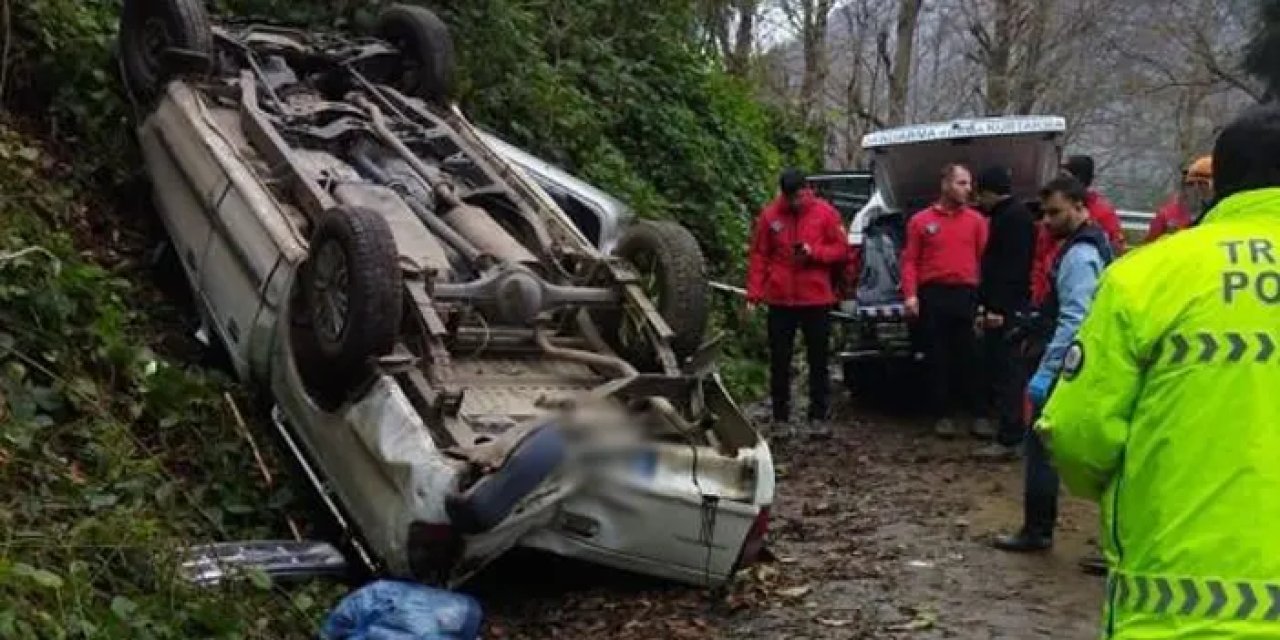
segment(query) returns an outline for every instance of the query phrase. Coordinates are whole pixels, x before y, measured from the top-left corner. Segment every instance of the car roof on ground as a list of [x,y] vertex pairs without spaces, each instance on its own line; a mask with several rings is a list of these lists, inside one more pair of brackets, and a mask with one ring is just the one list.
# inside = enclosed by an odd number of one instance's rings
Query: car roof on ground
[[930,142],[947,139],[1032,134],[1061,134],[1066,128],[1065,118],[1057,116],[1005,116],[987,118],[963,119],[890,128],[866,134],[862,140],[862,146],[867,149],[886,146]]

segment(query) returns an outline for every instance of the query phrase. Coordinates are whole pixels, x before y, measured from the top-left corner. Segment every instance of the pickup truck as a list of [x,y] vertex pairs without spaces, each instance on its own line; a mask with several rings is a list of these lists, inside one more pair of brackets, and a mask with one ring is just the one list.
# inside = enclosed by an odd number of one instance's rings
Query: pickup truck
[[846,222],[853,263],[842,287],[847,294],[839,306],[838,355],[845,383],[853,392],[873,397],[888,396],[912,386],[903,383],[915,378],[927,364],[914,328],[905,320],[899,263],[908,218],[937,199],[940,186],[939,172],[946,163],[963,162],[975,172],[990,164],[1001,163],[1013,172],[1013,197],[1034,200],[1039,187],[1057,174],[1060,165],[1066,121],[1058,116],[1012,116],[1004,117],[957,120],[899,127],[866,134],[861,142],[871,159],[872,192],[866,197],[865,173],[827,173],[810,180],[816,191],[838,206],[864,198],[864,203]]

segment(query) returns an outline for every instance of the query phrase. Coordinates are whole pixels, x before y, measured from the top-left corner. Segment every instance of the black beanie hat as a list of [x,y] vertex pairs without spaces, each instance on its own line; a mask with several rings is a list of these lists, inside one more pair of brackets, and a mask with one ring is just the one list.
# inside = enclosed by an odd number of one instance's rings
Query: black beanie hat
[[783,194],[789,196],[794,195],[804,186],[805,180],[805,176],[798,168],[787,168],[782,172],[779,183],[780,189]]
[[1063,166],[1069,172],[1086,187],[1092,186],[1095,172],[1095,165],[1092,157],[1085,155],[1074,155],[1069,157]]
[[1003,166],[991,166],[982,170],[976,177],[975,188],[977,192],[988,192],[1000,195],[1009,195],[1011,191],[1012,176],[1010,170]]

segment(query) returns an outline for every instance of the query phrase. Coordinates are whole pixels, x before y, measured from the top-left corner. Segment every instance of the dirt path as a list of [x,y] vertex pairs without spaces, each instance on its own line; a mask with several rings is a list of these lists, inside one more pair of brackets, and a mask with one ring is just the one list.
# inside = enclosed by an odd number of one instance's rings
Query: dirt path
[[1075,562],[1089,551],[1097,516],[1091,505],[1067,500],[1056,549],[1045,555],[1023,556],[1000,553],[985,545],[993,534],[1017,523],[1020,517],[1021,465],[979,463],[967,458],[975,440],[937,441],[921,425],[845,407],[833,442],[777,447],[779,486],[770,540],[775,560],[755,567],[727,596],[716,598],[698,590],[663,585],[541,557],[512,559],[497,566],[479,587],[490,616],[486,638],[847,638],[1084,639],[1095,638],[1104,586],[1102,579],[1081,573]]

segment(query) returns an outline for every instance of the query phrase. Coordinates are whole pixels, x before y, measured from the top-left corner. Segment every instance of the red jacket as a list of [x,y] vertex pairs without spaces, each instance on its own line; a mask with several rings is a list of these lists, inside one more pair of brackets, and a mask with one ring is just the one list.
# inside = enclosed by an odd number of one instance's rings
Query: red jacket
[[916,297],[920,286],[927,284],[950,284],[978,286],[981,260],[988,238],[988,222],[982,214],[965,205],[955,210],[947,210],[938,203],[913,215],[908,222],[905,246],[902,257],[902,290],[906,298]]
[[[753,303],[763,302],[772,306],[824,306],[836,304],[837,298],[833,285],[834,269],[846,263],[848,240],[839,215],[834,207],[808,190],[800,193],[798,213],[792,213],[781,196],[765,207],[755,223],[750,246],[747,279],[747,300]],[[810,257],[796,257],[793,247],[798,243],[808,244]]]
[[1151,242],[1164,235],[1184,229],[1190,226],[1192,222],[1190,211],[1183,203],[1181,197],[1173,196],[1158,211],[1150,224],[1144,242]]
[[1059,241],[1055,240],[1043,220],[1037,223],[1037,232],[1031,278],[1031,300],[1033,305],[1037,306],[1041,305],[1051,289],[1050,272],[1058,250]]
[[1112,203],[1097,191],[1089,190],[1086,195],[1085,204],[1090,214],[1090,218],[1097,223],[1106,234],[1111,243],[1114,255],[1118,257],[1125,252],[1127,243],[1121,223],[1116,209]]

